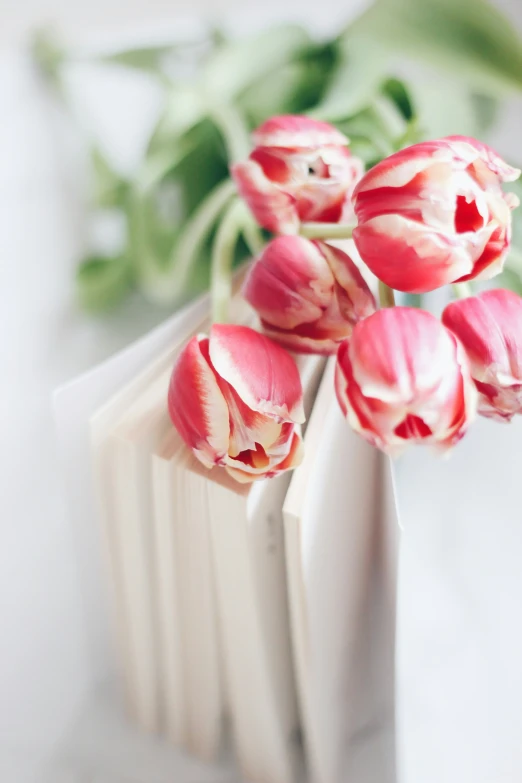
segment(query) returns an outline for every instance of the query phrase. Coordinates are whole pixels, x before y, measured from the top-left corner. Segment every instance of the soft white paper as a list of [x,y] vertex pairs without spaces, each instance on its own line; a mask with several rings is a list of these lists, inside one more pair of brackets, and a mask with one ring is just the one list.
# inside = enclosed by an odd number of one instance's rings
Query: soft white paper
[[113,395],[145,369],[160,354],[166,350],[179,333],[195,329],[208,312],[209,300],[206,295],[181,311],[138,341],[97,367],[57,389],[54,395],[54,411],[58,440],[62,458],[64,484],[71,523],[77,540],[78,564],[84,596],[87,631],[93,682],[100,680],[113,670],[107,607],[106,582],[102,561],[102,542],[98,526],[92,474],[89,421],[93,414]]

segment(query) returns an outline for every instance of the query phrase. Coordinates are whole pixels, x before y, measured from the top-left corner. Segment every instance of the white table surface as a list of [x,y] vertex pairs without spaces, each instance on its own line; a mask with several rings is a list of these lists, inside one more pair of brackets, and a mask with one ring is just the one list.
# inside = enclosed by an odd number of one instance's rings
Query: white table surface
[[[132,735],[119,721],[112,695],[103,690],[93,693],[75,545],[63,503],[53,437],[50,394],[57,385],[115,351],[165,317],[163,313],[136,302],[113,315],[97,321],[79,313],[73,305],[71,279],[87,235],[80,142],[23,55],[19,40],[30,19],[55,17],[76,36],[84,27],[115,29],[120,20],[165,14],[166,4],[156,2],[127,4],[112,2],[84,4],[84,22],[76,2],[9,3],[0,32],[0,258],[2,389],[1,429],[0,664],[0,780],[4,783],[168,783],[169,751],[156,749],[153,741]],[[399,674],[411,742],[404,756],[404,783],[518,783],[522,778],[522,758],[513,751],[520,733],[518,704],[522,701],[522,692],[514,662],[505,652],[510,646],[522,652],[516,613],[522,582],[515,565],[522,557],[522,522],[511,504],[505,514],[513,514],[513,526],[496,537],[484,515],[477,521],[480,556],[471,561],[466,536],[474,533],[466,517],[447,548],[432,537],[442,535],[449,518],[428,518],[425,537],[410,539],[403,552],[407,596],[401,616],[405,666]],[[148,106],[152,118],[156,99],[145,78],[115,82],[80,73],[73,77],[82,85],[82,111],[96,118],[104,142],[114,146],[121,119],[132,116],[138,99]],[[496,141],[501,152],[519,159],[520,103],[507,108]],[[423,768],[422,752],[436,755],[426,739],[447,743],[447,764],[433,767],[443,772],[437,778]],[[490,742],[475,749],[478,763],[470,766],[468,749],[459,755],[458,733],[467,722],[481,722],[466,735]],[[129,144],[119,147],[120,166],[130,166],[147,134],[147,121]],[[502,3],[519,20],[522,8],[517,0]],[[347,10],[332,2],[329,23]],[[195,765],[191,780],[205,782],[205,771]],[[496,722],[503,715],[504,723],[496,739]],[[316,13],[311,3],[304,4],[305,15]],[[273,14],[276,3],[268,4],[262,13]],[[493,677],[486,690],[481,689],[485,677]],[[152,772],[152,754],[157,761],[157,774]],[[508,562],[502,558],[502,546],[508,550]],[[439,652],[433,643],[443,634]]]

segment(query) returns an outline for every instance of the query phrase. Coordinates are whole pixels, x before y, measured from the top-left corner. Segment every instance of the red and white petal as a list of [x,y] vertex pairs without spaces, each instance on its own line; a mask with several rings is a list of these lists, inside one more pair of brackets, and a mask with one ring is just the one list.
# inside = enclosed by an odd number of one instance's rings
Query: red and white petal
[[210,341],[210,356],[213,367],[220,376],[231,385],[246,405],[254,411],[283,420],[289,420],[300,423],[305,420],[303,405],[302,388],[298,369],[293,358],[281,347],[265,336],[248,327],[224,324],[216,324],[211,328]]
[[489,171],[499,180],[505,182],[511,182],[517,180],[521,173],[520,169],[511,166],[504,161],[490,146],[471,137],[453,135],[440,140],[446,142],[454,153],[455,157],[460,159],[468,165],[473,164],[479,159]]
[[372,314],[376,309],[376,303],[373,295],[361,272],[348,254],[339,248],[323,242],[316,242],[325,258],[330,269],[341,291],[337,295],[340,312],[347,321],[354,324]]
[[[452,152],[447,144],[435,141],[430,141],[412,145],[389,156],[370,169],[362,178],[355,189],[353,198],[357,200],[358,196],[366,191],[383,188],[402,188],[406,186],[419,174],[435,165],[446,163],[451,164],[453,157]],[[461,169],[465,168],[466,164],[462,162]]]
[[304,447],[302,438],[299,432],[294,429],[288,453],[282,461],[273,466],[271,473],[274,476],[284,471],[296,468],[301,464],[304,454]]
[[172,422],[186,444],[192,449],[199,460],[208,467],[217,464],[222,464],[228,451],[230,430],[228,408],[209,362],[208,351],[208,338],[201,336],[192,338],[184,348],[173,368],[168,393],[168,408]]
[[260,225],[270,231],[285,234],[296,234],[299,228],[299,217],[297,211],[295,199],[291,194],[283,190],[266,176],[261,166],[253,160],[249,160],[234,164],[231,168],[231,173],[239,192]]
[[235,458],[241,452],[256,448],[258,444],[266,449],[274,443],[280,436],[282,424],[274,418],[252,410],[242,400],[232,386],[219,377],[218,381],[229,410],[230,433],[228,455]]
[[487,383],[494,381],[497,386],[501,382],[506,386],[520,384],[522,380],[522,298],[510,291],[502,289],[493,289],[473,297],[450,303],[444,311],[442,318],[444,324],[455,333],[463,345],[471,363],[473,377],[477,380]]
[[270,242],[252,268],[244,286],[243,295],[264,321],[283,329],[292,329],[299,324],[312,322],[318,319],[329,303],[333,294],[334,278],[319,247],[310,241],[298,236],[277,237]]
[[338,328],[333,336],[326,330],[320,328],[320,321],[314,324],[309,324],[305,327],[299,327],[292,331],[279,330],[262,321],[263,332],[271,339],[288,350],[300,354],[310,354],[328,356],[336,353],[340,341],[351,334],[351,325],[346,321],[342,321],[342,334]]
[[395,307],[380,310],[355,326],[349,345],[349,355],[354,377],[365,397],[374,398],[388,404],[407,404],[418,396],[429,393],[438,386],[441,380],[455,364],[455,351],[453,338],[434,316],[417,308]]
[[327,123],[303,115],[280,115],[268,119],[251,134],[255,147],[310,148],[328,145],[348,145],[348,139],[338,130]]
[[353,236],[358,252],[371,271],[381,280],[394,289],[410,293],[424,293],[453,282],[473,272],[474,264],[484,250],[490,235],[489,228],[473,238],[463,234],[447,235],[436,232],[421,223],[392,214],[384,214],[354,228]]

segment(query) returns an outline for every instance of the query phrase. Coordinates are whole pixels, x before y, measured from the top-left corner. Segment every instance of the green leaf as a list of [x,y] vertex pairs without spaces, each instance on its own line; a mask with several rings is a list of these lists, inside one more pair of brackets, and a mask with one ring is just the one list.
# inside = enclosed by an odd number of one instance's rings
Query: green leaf
[[275,79],[271,73],[254,81],[238,98],[238,105],[248,119],[252,127],[256,127],[269,117],[285,113],[296,114],[307,112],[315,106],[321,98],[330,81],[335,65],[334,48],[330,46],[323,46],[307,52],[302,56],[282,66]]
[[106,257],[96,256],[89,258],[82,262],[77,272],[76,279],[76,287],[78,300],[83,308],[89,311],[96,312],[107,310],[123,299],[130,289],[132,280],[130,265],[126,257]]
[[461,82],[452,80],[446,75],[429,68],[421,67],[408,82],[408,88],[412,107],[419,128],[424,138],[439,138],[447,135],[458,134],[472,137],[481,135],[481,124],[479,120],[477,107],[469,88]]
[[124,201],[129,185],[129,183],[118,174],[110,165],[97,146],[91,149],[91,162],[92,166],[91,171],[92,177],[93,199],[96,206],[105,208],[120,207]]
[[349,27],[345,35],[348,42],[356,42],[366,50],[369,61],[376,52],[379,57],[385,52],[403,57],[412,57],[450,71],[453,79],[463,79],[481,92],[495,95],[500,91],[522,90],[522,45],[520,37],[507,19],[486,0],[378,0]]
[[302,27],[288,24],[273,27],[254,36],[240,37],[220,47],[208,59],[201,75],[201,87],[209,102],[231,101],[250,85],[254,81],[269,73],[277,73],[282,66],[291,61],[311,45],[310,37]]
[[172,51],[174,47],[171,43],[167,45],[151,46],[138,47],[100,56],[96,58],[99,62],[110,63],[155,73],[160,72],[163,58]]
[[338,61],[333,73],[330,84],[322,101],[309,112],[311,116],[335,123],[345,119],[366,108],[379,93],[381,84],[386,74],[389,60],[388,53],[372,46],[368,47],[367,41],[355,37],[340,41]]
[[147,154],[152,155],[161,152],[180,136],[196,126],[205,116],[207,112],[207,106],[198,86],[186,83],[173,86],[166,98],[164,110],[151,136]]
[[520,295],[522,295],[522,278],[520,273],[506,266],[500,275],[496,276],[493,282],[495,288],[505,288],[511,290]]
[[402,114],[405,120],[410,121],[414,118],[414,111],[410,94],[404,82],[397,78],[391,77],[384,82],[381,89],[384,95],[391,99]]

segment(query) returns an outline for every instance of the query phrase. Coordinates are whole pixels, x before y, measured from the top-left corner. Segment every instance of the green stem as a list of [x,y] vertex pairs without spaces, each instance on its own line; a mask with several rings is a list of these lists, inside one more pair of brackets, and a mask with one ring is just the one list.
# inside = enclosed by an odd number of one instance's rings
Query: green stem
[[254,257],[260,254],[266,243],[261,230],[250,213],[246,213],[245,216],[242,233],[251,255]]
[[394,290],[386,285],[381,281],[379,281],[379,296],[380,304],[382,308],[395,306],[395,301]]
[[234,253],[238,237],[244,226],[245,220],[246,206],[237,198],[229,207],[219,225],[212,248],[211,271],[211,285],[212,317],[213,323],[220,323],[227,322],[229,305],[232,293],[232,269],[234,258]]
[[221,134],[224,140],[227,152],[228,162],[231,163],[247,159],[251,146],[247,126],[239,110],[234,106],[230,104],[216,104],[210,108],[210,115]]
[[172,256],[172,266],[167,287],[172,289],[165,293],[178,295],[184,291],[197,256],[212,227],[216,222],[220,214],[236,191],[234,183],[227,179],[214,188],[199,206],[187,222],[175,246]]
[[352,237],[352,231],[355,226],[350,224],[338,224],[314,222],[300,224],[299,234],[304,237],[311,239],[323,239],[327,240],[342,239],[348,239]]
[[456,283],[452,285],[452,287],[454,292],[457,299],[461,299],[469,297],[473,295],[472,289],[469,283]]

